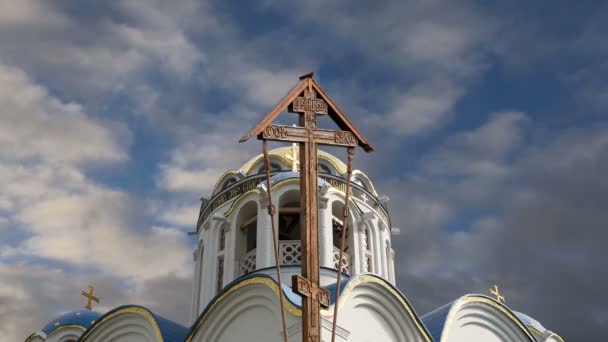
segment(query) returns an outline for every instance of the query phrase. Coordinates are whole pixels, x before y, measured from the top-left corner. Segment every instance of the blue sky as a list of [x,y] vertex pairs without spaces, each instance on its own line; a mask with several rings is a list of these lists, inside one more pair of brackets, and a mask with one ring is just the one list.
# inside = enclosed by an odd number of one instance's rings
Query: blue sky
[[93,281],[104,299],[100,311],[125,303],[143,304],[177,321],[188,320],[193,240],[184,234],[194,226],[200,197],[207,195],[218,176],[228,169],[235,169],[260,150],[257,143],[237,144],[238,138],[297,81],[297,76],[313,70],[319,83],[369,138],[376,152],[356,156],[355,166],[369,174],[380,192],[388,195],[393,224],[403,232],[395,238],[399,287],[421,314],[469,292],[485,292],[494,283],[500,283],[512,308],[528,313],[567,339],[590,341],[606,339],[608,316],[603,288],[608,194],[608,84],[607,5],[598,1],[539,1],[527,3],[467,1],[289,2],[266,0],[248,4],[216,1],[129,1],[100,2],[24,0],[0,3],[0,280],[0,333],[16,341],[41,327],[57,313],[82,307],[79,290]]

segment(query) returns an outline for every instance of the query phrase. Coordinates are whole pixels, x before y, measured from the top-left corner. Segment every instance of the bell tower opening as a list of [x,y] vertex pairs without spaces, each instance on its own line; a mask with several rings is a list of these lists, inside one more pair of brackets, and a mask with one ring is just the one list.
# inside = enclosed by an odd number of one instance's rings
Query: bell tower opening
[[281,265],[292,265],[301,264],[301,249],[300,206],[300,194],[299,189],[294,189],[286,192],[280,197],[279,204],[278,226],[279,228],[279,254]]
[[256,201],[250,201],[243,206],[238,213],[236,223],[235,252],[236,256],[236,260],[239,260],[238,267],[238,274],[242,275],[254,271],[256,267],[257,230],[257,217],[258,207]]

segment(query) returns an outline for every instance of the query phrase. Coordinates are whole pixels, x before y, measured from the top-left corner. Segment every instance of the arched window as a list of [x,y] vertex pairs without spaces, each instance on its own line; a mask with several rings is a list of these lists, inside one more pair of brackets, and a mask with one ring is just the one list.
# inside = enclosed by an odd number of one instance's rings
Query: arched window
[[364,268],[365,272],[373,272],[372,246],[372,244],[370,232],[369,227],[366,226],[363,233],[364,235]]
[[216,283],[216,292],[222,291],[223,285],[224,265],[224,261],[225,239],[225,228],[221,226],[219,234],[218,258],[217,262]]
[[301,264],[301,250],[300,210],[300,195],[299,190],[293,189],[282,194],[279,200],[279,214],[278,218],[279,234],[279,256],[281,264],[286,265]]

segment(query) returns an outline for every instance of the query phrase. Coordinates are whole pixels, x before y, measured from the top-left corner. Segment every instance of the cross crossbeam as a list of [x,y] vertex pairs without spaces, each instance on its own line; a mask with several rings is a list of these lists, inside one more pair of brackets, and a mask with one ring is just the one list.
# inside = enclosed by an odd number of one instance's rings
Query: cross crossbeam
[[265,128],[262,134],[261,139],[276,141],[292,142],[303,143],[313,141],[320,145],[327,145],[349,147],[357,146],[357,141],[352,132],[320,129],[307,129],[306,127],[274,125],[270,125]]

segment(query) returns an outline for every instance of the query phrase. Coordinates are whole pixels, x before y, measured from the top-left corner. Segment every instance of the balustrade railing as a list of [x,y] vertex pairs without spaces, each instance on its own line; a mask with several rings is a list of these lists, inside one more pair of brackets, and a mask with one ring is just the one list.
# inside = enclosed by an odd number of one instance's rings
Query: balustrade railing
[[[282,265],[297,265],[301,264],[301,244],[299,240],[281,240],[279,243],[279,257]],[[256,270],[256,249],[253,249],[241,258],[239,262],[240,270],[242,275],[252,272]],[[350,256],[344,252],[342,267],[342,272],[349,274],[350,264]],[[334,269],[338,269],[339,265],[338,260],[340,251],[338,247],[333,247],[333,259]]]
[[[343,273],[350,274],[349,270],[350,268],[350,258],[348,254],[347,253],[343,253],[342,264],[342,268],[341,270]],[[334,269],[338,270],[339,266],[339,261],[340,249],[336,247],[333,247],[333,255]]]
[[241,258],[239,263],[240,267],[241,275],[243,275],[251,272],[255,270],[256,268],[256,249],[252,249],[254,250],[249,251],[246,255]]

